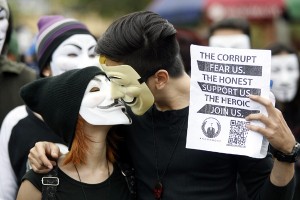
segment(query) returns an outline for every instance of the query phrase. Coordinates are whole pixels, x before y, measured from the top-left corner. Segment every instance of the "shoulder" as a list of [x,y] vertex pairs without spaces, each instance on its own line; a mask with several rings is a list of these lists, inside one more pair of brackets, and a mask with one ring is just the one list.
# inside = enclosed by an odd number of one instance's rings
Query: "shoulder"
[[35,71],[32,69],[28,67],[23,63],[19,62],[11,61],[6,58],[2,56],[0,60],[1,67],[1,71],[4,73],[20,75],[24,75],[25,76],[29,79],[33,80],[36,79],[37,76]]
[[1,132],[3,127],[7,128],[8,127],[12,127],[20,120],[26,117],[28,114],[26,110],[26,106],[25,105],[21,105],[16,107],[10,111],[9,112],[5,117],[2,123]]
[[42,191],[42,183],[41,181],[44,176],[46,176],[46,174],[42,174],[36,173],[32,170],[30,170],[23,176],[22,181],[22,185],[26,180],[28,181],[36,188],[40,191]]
[[22,180],[22,184],[21,185],[17,196],[17,200],[19,199],[26,200],[38,200],[42,199],[41,184],[41,180],[39,179],[42,175],[34,173],[32,170],[29,170],[25,175]]
[[11,135],[12,130],[15,125],[22,119],[26,117],[28,115],[26,111],[25,105],[21,105],[23,106],[19,106],[10,111],[5,117],[2,123],[0,131],[0,144],[3,144],[1,145],[2,147],[5,143],[7,147],[7,144]]

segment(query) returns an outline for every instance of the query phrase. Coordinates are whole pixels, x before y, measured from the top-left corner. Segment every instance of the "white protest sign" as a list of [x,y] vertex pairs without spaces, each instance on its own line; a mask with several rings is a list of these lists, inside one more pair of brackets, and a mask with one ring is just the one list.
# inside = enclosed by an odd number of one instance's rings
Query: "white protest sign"
[[[251,94],[259,95],[265,98],[269,98],[270,84],[271,52],[268,50],[242,49],[235,49],[211,47],[191,45],[191,78],[190,101],[187,140],[186,147],[189,148],[231,154],[244,155],[256,158],[263,158],[267,155],[268,142],[261,134],[248,130],[245,125],[248,123],[244,118],[251,113],[262,113],[268,115],[265,107],[251,100],[247,96]],[[261,123],[257,121],[252,123],[259,126],[265,126]]]

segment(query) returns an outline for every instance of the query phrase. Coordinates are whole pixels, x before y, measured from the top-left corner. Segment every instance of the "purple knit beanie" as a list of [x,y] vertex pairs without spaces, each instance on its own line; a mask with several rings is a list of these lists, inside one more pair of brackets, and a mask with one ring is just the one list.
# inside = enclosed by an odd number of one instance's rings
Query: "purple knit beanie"
[[92,35],[85,25],[78,21],[74,19],[68,18],[58,15],[52,15],[48,16],[43,16],[39,19],[38,23],[38,27],[39,31],[37,37],[36,46],[37,60],[41,73],[42,71],[50,60],[53,53],[58,46],[65,40],[71,36],[77,34],[88,34]]

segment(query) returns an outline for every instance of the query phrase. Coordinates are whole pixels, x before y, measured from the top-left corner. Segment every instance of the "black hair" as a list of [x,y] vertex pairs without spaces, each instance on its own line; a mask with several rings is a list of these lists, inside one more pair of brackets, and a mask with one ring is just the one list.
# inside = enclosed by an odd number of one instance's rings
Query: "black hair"
[[[285,52],[289,54],[295,54],[297,58],[299,69],[300,71],[300,61],[299,56],[297,51],[294,47],[287,45],[283,43],[278,42],[274,42],[276,43],[273,43],[266,47],[266,49],[272,50],[271,51],[272,56],[280,54]],[[300,80],[299,82],[299,90],[300,88]]]
[[112,60],[132,66],[140,76],[146,79],[160,69],[165,69],[171,77],[179,77],[184,71],[183,64],[180,55],[178,42],[176,38],[176,30],[171,23],[157,14],[150,11],[139,11],[124,16],[113,22],[99,39],[96,48],[96,53],[101,54]]
[[271,50],[272,54],[273,55],[277,55],[281,53],[286,52],[289,54],[296,54],[298,57],[298,54],[295,48],[292,47],[282,43],[278,42],[274,43],[273,43],[266,47],[266,49],[267,49]]
[[250,26],[249,22],[245,19],[237,18],[228,18],[221,20],[211,25],[209,29],[209,39],[215,32],[216,31],[222,29],[230,29],[239,30],[243,33],[247,35],[250,39],[251,40]]

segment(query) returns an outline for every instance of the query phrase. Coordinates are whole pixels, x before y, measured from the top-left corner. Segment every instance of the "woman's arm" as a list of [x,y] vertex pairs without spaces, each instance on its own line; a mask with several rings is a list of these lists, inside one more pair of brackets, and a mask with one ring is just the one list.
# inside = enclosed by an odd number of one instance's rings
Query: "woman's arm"
[[40,191],[29,181],[28,180],[24,180],[21,185],[17,195],[17,200],[40,200],[42,199],[42,195]]

